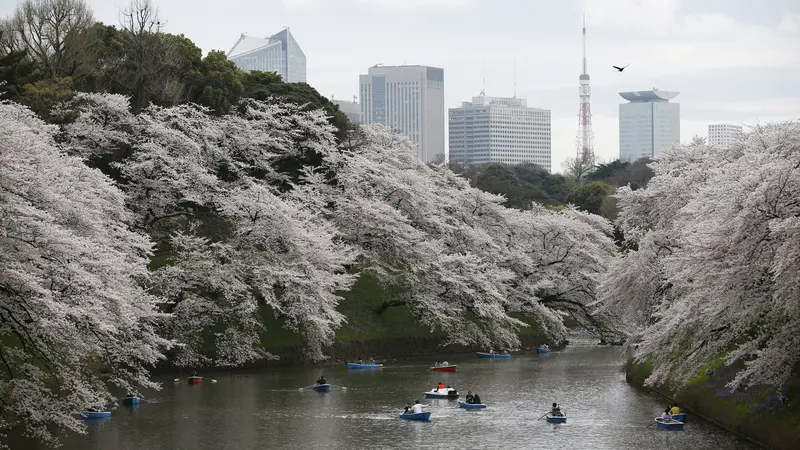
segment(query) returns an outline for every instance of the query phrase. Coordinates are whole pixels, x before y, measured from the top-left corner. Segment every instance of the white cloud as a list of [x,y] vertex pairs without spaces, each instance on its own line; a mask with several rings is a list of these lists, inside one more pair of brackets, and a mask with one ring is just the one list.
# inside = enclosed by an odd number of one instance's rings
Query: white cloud
[[375,8],[391,10],[410,10],[424,8],[427,10],[442,9],[456,9],[469,7],[475,5],[477,0],[359,0],[363,3]]
[[778,31],[782,34],[797,37],[800,33],[800,14],[795,14],[787,13],[784,14],[780,23],[778,27]]
[[315,6],[316,0],[281,0],[282,5],[287,9],[291,10],[298,9],[311,8],[309,7]]

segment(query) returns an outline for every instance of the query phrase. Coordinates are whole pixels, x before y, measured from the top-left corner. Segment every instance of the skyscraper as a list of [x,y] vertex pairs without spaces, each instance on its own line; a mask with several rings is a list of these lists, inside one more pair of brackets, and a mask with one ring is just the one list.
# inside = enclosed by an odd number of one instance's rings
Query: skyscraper
[[743,135],[743,127],[739,125],[727,124],[712,124],[708,126],[708,145],[724,148],[728,148],[738,139]]
[[355,123],[361,123],[361,107],[359,103],[355,101],[354,97],[354,101],[332,100],[347,117],[351,121]]
[[517,98],[489,97],[481,95],[473,98],[471,102],[463,102],[460,108],[449,108],[449,161],[468,165],[498,162],[510,164],[533,163],[550,172],[551,168],[551,111],[543,109],[527,107],[525,99]]
[[444,156],[445,151],[444,138],[444,106],[443,69],[419,65],[401,66],[387,66],[377,65],[369,68],[368,74],[360,76],[361,119],[364,124],[379,123],[389,126],[410,139],[417,147],[420,160],[427,163],[433,161],[440,155]]
[[669,100],[674,98],[680,93],[663,91],[654,88],[650,91],[639,91],[618,93],[630,103],[619,104],[619,143],[620,159],[624,161],[633,161],[645,157],[654,157],[663,150],[680,142],[680,105],[676,103],[670,103]]
[[306,82],[306,57],[287,27],[282,31],[266,38],[257,38],[243,34],[227,55],[228,59],[232,61],[241,69],[248,72],[255,70],[266,72],[274,72],[281,75],[283,81],[290,83]]

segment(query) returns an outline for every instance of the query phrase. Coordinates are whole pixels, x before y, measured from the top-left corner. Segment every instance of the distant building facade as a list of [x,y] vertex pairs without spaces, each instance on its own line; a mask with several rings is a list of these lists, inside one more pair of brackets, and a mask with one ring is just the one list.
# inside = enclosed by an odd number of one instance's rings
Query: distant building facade
[[445,136],[443,68],[416,65],[402,66],[385,66],[377,65],[369,68],[368,73],[360,75],[361,120],[364,124],[380,123],[391,127],[410,139],[417,147],[420,160],[427,163],[445,155]]
[[347,116],[350,121],[357,123],[361,123],[361,107],[359,103],[354,101],[333,100],[333,103],[335,103],[343,113]]
[[490,97],[482,95],[472,98],[472,102],[463,102],[461,106],[449,109],[449,162],[470,165],[496,162],[510,164],[533,163],[550,172],[551,168],[551,111],[545,109],[528,107],[525,99],[520,98]]
[[622,161],[633,161],[645,157],[654,157],[667,148],[680,142],[680,104],[668,102],[677,96],[678,92],[661,91],[655,88],[649,91],[622,92],[618,94],[629,102],[619,105],[619,156]]
[[239,40],[228,53],[227,57],[241,69],[248,72],[253,71],[273,72],[281,75],[283,81],[290,83],[307,82],[306,73],[306,57],[288,28],[267,38],[258,38],[242,34]]
[[723,148],[728,148],[742,136],[743,132],[743,127],[739,125],[727,124],[712,124],[708,126],[708,145]]

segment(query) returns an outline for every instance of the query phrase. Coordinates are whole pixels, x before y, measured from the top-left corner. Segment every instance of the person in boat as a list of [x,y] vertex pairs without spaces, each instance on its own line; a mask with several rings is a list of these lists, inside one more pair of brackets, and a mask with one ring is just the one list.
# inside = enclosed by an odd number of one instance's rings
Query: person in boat
[[473,404],[481,404],[481,400],[479,395],[476,392],[473,396]]
[[672,418],[670,412],[670,408],[668,408],[662,413],[661,418],[663,422],[671,422],[672,420]]
[[327,384],[327,382],[324,376],[325,375],[321,375],[319,379],[316,382],[316,384],[320,385]]
[[420,400],[415,400],[415,403],[412,408],[412,412],[415,414],[418,414],[423,412],[423,408],[419,401]]
[[474,398],[471,391],[468,391],[468,392],[465,398],[465,403],[469,404],[473,404],[474,400]]
[[449,395],[456,395],[458,394],[456,389],[452,388],[448,385],[446,387],[446,393]]
[[370,358],[369,362],[371,365],[375,365],[375,360],[372,358]]
[[670,409],[669,411],[672,416],[676,415],[680,413],[680,409],[677,404],[672,404]]
[[410,403],[407,403],[404,409],[404,413],[402,414],[408,414],[411,409],[411,407]]
[[129,392],[126,394],[126,398],[133,398],[138,397],[134,394],[135,393]]
[[495,353],[493,349],[490,349],[490,355],[494,355]]
[[440,390],[445,389],[445,385],[440,381],[441,382],[438,382],[437,386],[437,390]]
[[446,361],[442,362],[441,366],[444,367],[448,367],[449,365],[450,364]]
[[439,361],[436,361],[434,365],[434,368],[438,368],[442,366],[441,365]]
[[563,416],[563,413],[562,413],[560,408],[557,403],[554,402],[552,405],[552,409],[551,410],[550,415],[554,417],[558,417]]

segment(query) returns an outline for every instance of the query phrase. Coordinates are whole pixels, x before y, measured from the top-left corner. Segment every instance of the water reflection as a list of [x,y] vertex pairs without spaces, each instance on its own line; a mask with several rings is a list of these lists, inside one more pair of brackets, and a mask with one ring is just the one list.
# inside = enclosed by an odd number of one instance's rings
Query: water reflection
[[[88,435],[67,437],[65,450],[118,449],[122,450],[161,449],[349,449],[362,447],[379,448],[483,448],[662,449],[667,448],[748,450],[757,447],[693,416],[683,432],[664,432],[648,426],[665,405],[663,399],[628,386],[620,369],[620,349],[578,345],[562,352],[547,355],[525,354],[506,360],[478,359],[471,355],[447,358],[451,364],[458,364],[458,373],[428,372],[432,360],[402,361],[376,371],[348,371],[343,367],[319,369],[285,369],[220,376],[216,384],[191,385],[167,381],[155,404],[144,403],[137,409],[119,408],[110,420],[90,425]],[[455,401],[425,399],[423,394],[441,380],[465,394],[468,389],[478,393],[489,408],[478,412],[455,408]],[[396,419],[404,404],[418,400],[431,405],[432,423],[423,423]],[[347,386],[346,390],[335,388],[327,395],[297,388],[311,384],[322,372],[331,384]],[[539,418],[556,401],[568,414],[568,424],[549,424]]]

